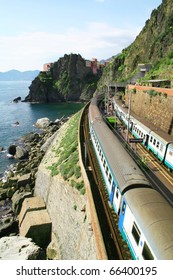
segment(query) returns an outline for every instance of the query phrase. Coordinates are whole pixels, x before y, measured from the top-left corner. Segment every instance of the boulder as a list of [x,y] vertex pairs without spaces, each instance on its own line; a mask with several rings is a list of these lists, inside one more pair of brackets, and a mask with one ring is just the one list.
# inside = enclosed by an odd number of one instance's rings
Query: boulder
[[18,187],[23,187],[30,183],[31,181],[31,173],[27,173],[29,174],[25,174],[21,176],[18,180]]
[[21,97],[17,97],[13,99],[13,102],[18,103],[20,100],[21,102]]
[[41,260],[45,259],[45,254],[41,248],[31,241],[31,238],[28,238],[20,236],[12,236],[10,237],[4,237],[0,238],[0,259],[3,260]]
[[16,151],[16,146],[17,145],[13,144],[11,145],[10,145],[8,149],[8,153],[13,156],[15,155]]
[[30,192],[26,192],[24,191],[20,192],[20,190],[17,190],[12,197],[12,208],[15,214],[18,215],[21,209],[22,205],[23,202],[25,198],[30,197],[32,197],[32,193]]
[[0,147],[0,151],[1,153],[4,149],[1,145]]
[[42,128],[47,128],[49,126],[50,122],[49,118],[45,118],[47,117],[39,119],[38,119],[35,124],[36,127],[40,128],[44,129]]
[[7,189],[0,189],[0,201],[6,199],[7,197]]
[[7,236],[11,234],[12,233],[13,233],[17,234],[18,232],[18,224],[14,217],[10,216],[9,217],[7,216],[8,217],[1,218],[0,229],[0,238],[4,236]]
[[39,141],[40,136],[39,135],[39,134],[34,132],[30,132],[26,134],[22,137],[22,140],[26,143],[30,142],[29,143],[36,141]]
[[20,146],[16,146],[16,151],[15,155],[14,155],[16,159],[24,159],[28,158],[28,152],[24,147]]

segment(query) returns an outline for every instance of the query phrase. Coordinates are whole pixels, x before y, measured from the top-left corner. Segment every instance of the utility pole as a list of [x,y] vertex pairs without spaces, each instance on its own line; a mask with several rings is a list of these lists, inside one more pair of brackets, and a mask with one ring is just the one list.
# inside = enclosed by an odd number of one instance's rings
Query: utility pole
[[109,85],[108,83],[107,90],[107,116],[109,112]]
[[132,92],[130,89],[128,104],[128,122],[127,127],[126,138],[126,142],[128,142],[128,136],[129,132],[130,122],[131,108],[131,104]]

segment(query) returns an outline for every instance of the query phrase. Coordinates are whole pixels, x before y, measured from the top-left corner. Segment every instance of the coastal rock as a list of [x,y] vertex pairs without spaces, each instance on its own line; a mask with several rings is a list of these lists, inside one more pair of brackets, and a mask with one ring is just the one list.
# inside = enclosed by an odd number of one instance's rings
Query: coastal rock
[[14,104],[15,103],[19,103],[17,102],[21,101],[21,97],[17,97],[13,99]]
[[16,146],[16,151],[15,155],[14,155],[16,159],[26,159],[28,156],[28,152],[24,147],[20,146]]
[[6,216],[8,217],[1,218],[0,229],[0,238],[4,236],[7,236],[11,234],[11,233],[16,234],[18,233],[18,224],[14,217],[10,216],[11,217]]
[[22,139],[25,143],[29,143],[27,142],[31,143],[39,140],[40,136],[38,133],[30,132],[26,134],[22,137]]
[[46,72],[44,71],[39,73],[39,75],[34,79],[29,87],[29,94],[25,98],[25,102],[53,103],[61,102],[76,101],[80,101],[81,94],[85,91],[85,92],[92,87],[92,94],[96,91],[97,81],[98,81],[102,70],[100,69],[98,70],[98,74],[94,74],[91,67],[87,67],[85,59],[78,54],[72,54],[68,55],[66,54],[53,64],[50,71]]
[[36,244],[31,241],[31,238],[28,238],[20,236],[13,236],[11,237],[4,237],[0,239],[0,259],[3,260],[38,260],[45,259],[45,255],[42,249],[36,245]]
[[23,202],[25,198],[30,197],[32,197],[32,193],[30,192],[26,192],[23,190],[24,191],[17,190],[12,197],[12,208],[15,214],[18,215],[21,209],[22,205]]
[[49,118],[44,117],[46,118],[41,118],[37,120],[35,126],[39,128],[43,128],[41,129],[46,128],[49,126],[50,122]]
[[7,197],[7,190],[5,189],[0,189],[0,201],[6,199]]
[[18,187],[22,187],[25,186],[31,182],[31,173],[27,173],[29,174],[25,174],[21,176],[18,180]]
[[4,149],[1,145],[0,147],[0,151],[1,153]]
[[16,151],[16,146],[17,145],[13,144],[11,145],[10,145],[8,149],[8,153],[13,156],[15,155]]

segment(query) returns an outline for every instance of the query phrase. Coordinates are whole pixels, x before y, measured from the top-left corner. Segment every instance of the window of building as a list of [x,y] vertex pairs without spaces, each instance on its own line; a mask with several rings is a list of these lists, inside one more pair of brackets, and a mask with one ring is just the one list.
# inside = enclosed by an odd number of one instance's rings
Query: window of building
[[138,246],[139,242],[141,233],[137,226],[135,222],[134,223],[132,229],[132,234]]
[[146,242],[144,242],[144,247],[143,248],[142,255],[145,261],[146,260],[154,260],[154,258]]

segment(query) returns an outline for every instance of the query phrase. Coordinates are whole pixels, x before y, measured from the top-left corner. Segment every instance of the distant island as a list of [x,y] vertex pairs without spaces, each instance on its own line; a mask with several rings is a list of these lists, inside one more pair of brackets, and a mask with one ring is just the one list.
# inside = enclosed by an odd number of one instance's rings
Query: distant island
[[38,70],[30,70],[22,72],[17,70],[10,70],[6,72],[0,72],[0,81],[25,81],[23,80],[28,81],[26,80],[30,81],[32,80],[38,75],[40,71]]

